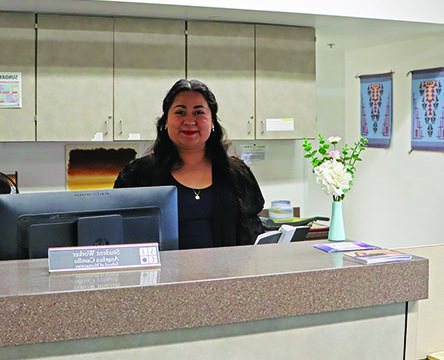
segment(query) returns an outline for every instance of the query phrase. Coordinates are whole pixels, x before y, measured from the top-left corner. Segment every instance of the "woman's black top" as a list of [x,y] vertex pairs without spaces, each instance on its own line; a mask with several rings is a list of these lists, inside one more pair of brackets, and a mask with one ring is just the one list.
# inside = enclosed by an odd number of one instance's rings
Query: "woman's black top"
[[153,155],[151,154],[132,161],[121,170],[114,184],[114,188],[174,185],[178,187],[179,242],[179,248],[217,247],[224,246],[246,245],[253,244],[257,236],[264,231],[258,215],[264,206],[264,200],[258,184],[249,167],[241,160],[235,157],[229,157],[229,170],[231,182],[227,180],[227,174],[223,174],[216,166],[212,165],[212,185],[208,188],[202,189],[199,195],[201,200],[196,200],[192,189],[179,184],[173,177],[170,172],[159,172],[154,163]]
[[[179,222],[178,226],[179,234],[179,249],[207,248],[214,246],[213,239],[212,221],[213,195],[212,186],[203,189],[195,190],[185,186],[174,180],[178,190],[178,216]],[[196,199],[196,194],[198,194],[199,200]]]

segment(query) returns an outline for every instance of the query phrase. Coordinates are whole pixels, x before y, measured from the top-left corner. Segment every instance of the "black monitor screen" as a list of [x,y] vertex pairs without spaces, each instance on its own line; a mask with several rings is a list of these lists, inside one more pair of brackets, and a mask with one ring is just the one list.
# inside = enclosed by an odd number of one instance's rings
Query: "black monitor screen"
[[0,260],[39,258],[48,257],[48,247],[83,246],[140,243],[158,242],[160,250],[178,250],[177,188],[173,186],[77,191],[29,193],[0,195]]

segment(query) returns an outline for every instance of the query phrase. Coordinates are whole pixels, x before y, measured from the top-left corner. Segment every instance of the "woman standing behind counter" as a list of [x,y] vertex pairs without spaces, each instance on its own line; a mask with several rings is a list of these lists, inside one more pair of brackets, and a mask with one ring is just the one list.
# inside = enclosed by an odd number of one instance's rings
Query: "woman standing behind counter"
[[132,161],[122,169],[114,184],[114,188],[171,185],[177,186],[178,191],[179,249],[215,247],[253,244],[258,234],[264,231],[258,215],[264,206],[264,200],[257,181],[248,166],[238,158],[228,155],[227,151],[228,145],[224,137],[224,131],[217,118],[218,106],[214,95],[205,84],[197,80],[182,79],[176,82],[163,100],[163,113],[157,124],[157,137],[152,147],[147,155]]

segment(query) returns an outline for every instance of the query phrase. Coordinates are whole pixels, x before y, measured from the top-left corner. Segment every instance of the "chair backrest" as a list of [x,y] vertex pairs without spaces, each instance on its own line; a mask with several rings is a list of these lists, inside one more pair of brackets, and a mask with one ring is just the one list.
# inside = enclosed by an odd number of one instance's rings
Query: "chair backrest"
[[0,194],[18,193],[18,189],[16,183],[7,175],[1,172],[0,173]]
[[310,229],[310,226],[293,226],[285,224],[281,225],[281,226],[279,230],[282,234],[282,235],[279,240],[279,243],[285,243],[299,241],[304,241]]
[[297,228],[296,226],[296,231],[295,231],[293,236],[291,240],[291,242],[299,241],[303,241],[305,240],[310,229],[310,226],[298,226]]
[[277,243],[286,243],[298,241],[304,241],[310,229],[310,226],[293,226],[284,224],[277,230],[267,231],[264,233],[259,235],[255,241],[255,245]]
[[269,244],[278,243],[280,238],[282,234],[280,231],[276,230],[272,231],[269,231],[259,235],[257,237],[254,245]]

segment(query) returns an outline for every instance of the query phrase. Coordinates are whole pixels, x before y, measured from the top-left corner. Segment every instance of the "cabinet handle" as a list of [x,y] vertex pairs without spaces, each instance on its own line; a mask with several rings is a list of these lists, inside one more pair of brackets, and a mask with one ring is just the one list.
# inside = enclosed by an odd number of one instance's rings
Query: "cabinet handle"
[[252,131],[252,121],[250,120],[248,120],[247,125],[247,134],[248,134],[250,135]]
[[119,135],[122,135],[123,133],[123,120],[120,120],[119,123]]
[[111,114],[110,116],[109,114],[108,119],[109,120],[105,120],[105,127],[104,134],[106,137],[109,133],[109,123],[112,118]]
[[105,136],[108,135],[108,130],[109,122],[107,119],[105,122],[105,127],[104,134]]
[[263,119],[261,122],[261,134],[264,134],[265,132],[265,122]]

